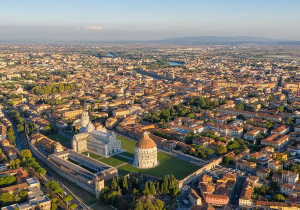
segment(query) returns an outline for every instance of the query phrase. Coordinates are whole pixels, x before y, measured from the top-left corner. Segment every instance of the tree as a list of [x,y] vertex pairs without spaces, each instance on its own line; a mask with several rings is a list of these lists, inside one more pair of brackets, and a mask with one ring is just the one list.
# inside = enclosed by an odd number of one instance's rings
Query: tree
[[15,167],[18,168],[20,167],[21,161],[18,159],[16,159],[15,162]]
[[149,195],[150,193],[149,184],[147,181],[145,184],[145,187],[143,191],[143,195]]
[[18,124],[17,126],[17,130],[19,133],[24,131],[24,126],[22,124]]
[[15,193],[14,196],[14,200],[15,202],[19,202],[21,199],[18,193]]
[[161,210],[164,208],[164,202],[162,200],[158,199],[157,198],[154,202],[154,206],[157,207],[154,209]]
[[169,192],[168,180],[165,176],[164,180],[161,185],[161,193],[164,194],[168,194]]
[[15,162],[13,158],[11,161],[10,159],[10,169],[15,169]]
[[285,197],[284,196],[280,194],[277,194],[274,196],[274,200],[279,201],[277,202],[285,201]]
[[37,171],[40,175],[45,175],[47,172],[44,168],[40,167]]
[[70,210],[71,210],[75,209],[78,205],[76,203],[72,203],[68,208]]
[[41,208],[39,202],[37,202],[37,210],[41,210]]
[[128,190],[128,184],[127,177],[124,177],[122,190],[122,194],[125,194],[123,195],[127,194]]
[[117,190],[118,188],[118,184],[115,178],[113,178],[111,185],[111,189],[113,190]]
[[214,150],[210,149],[206,149],[206,151],[205,149],[206,153],[210,155],[214,154]]
[[63,200],[66,204],[68,209],[68,205],[69,201],[72,201],[73,199],[74,198],[70,195],[67,195],[63,197]]
[[150,192],[152,195],[156,195],[156,193],[155,184],[152,182],[150,182]]
[[61,194],[61,195],[65,192],[60,187],[57,182],[53,181],[50,181],[48,182],[44,185],[54,193],[57,194]]
[[222,145],[218,145],[217,148],[217,154],[220,155],[227,153],[227,149],[226,146]]
[[32,156],[32,155],[29,149],[26,149],[22,150],[20,154],[22,158],[31,158]]
[[2,205],[3,206],[9,205],[10,204],[14,202],[14,198],[13,194],[12,194],[8,192],[6,193],[2,193],[0,197],[0,202]]
[[244,110],[244,104],[242,103],[238,103],[240,104],[235,105],[235,109],[240,110]]

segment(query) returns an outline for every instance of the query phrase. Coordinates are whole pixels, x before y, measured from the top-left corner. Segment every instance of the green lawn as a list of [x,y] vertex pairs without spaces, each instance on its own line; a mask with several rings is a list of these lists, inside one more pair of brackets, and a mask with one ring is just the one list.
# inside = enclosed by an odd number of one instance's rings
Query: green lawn
[[[114,155],[114,156],[107,158],[103,158],[100,160],[98,160],[104,163],[114,167],[126,162],[130,161],[132,161],[128,159],[117,155]],[[122,153],[121,153],[122,155],[124,154]]]
[[117,139],[121,141],[121,147],[122,149],[127,151],[127,152],[132,154],[132,155],[134,154],[134,150],[136,142],[128,139],[121,136],[117,136]]
[[53,134],[48,136],[47,137],[49,138],[56,141],[60,142],[61,144],[66,143],[71,143],[71,138],[67,138],[59,134]]
[[121,175],[125,175],[131,172],[139,172],[150,175],[162,178],[166,175],[168,174],[172,174],[178,179],[182,179],[200,168],[199,166],[193,164],[180,159],[166,154],[161,152],[158,152],[158,157],[159,165],[154,168],[148,169],[140,169],[135,167],[130,164],[125,165],[118,168],[118,174]]
[[98,160],[102,158],[102,157],[90,152],[84,151],[86,152],[82,152],[82,154],[87,156],[88,152],[89,154],[89,156],[94,159]]

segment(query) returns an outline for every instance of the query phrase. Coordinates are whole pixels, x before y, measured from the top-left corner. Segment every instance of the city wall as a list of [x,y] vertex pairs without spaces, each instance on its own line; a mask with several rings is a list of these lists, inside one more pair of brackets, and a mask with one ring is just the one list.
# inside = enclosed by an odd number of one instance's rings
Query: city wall
[[184,153],[180,151],[174,150],[172,150],[172,153],[178,154],[184,156],[195,160],[196,161],[202,161],[204,163],[208,163],[208,161],[205,161],[198,158]]
[[179,189],[193,181],[194,179],[198,178],[201,174],[206,172],[220,164],[222,161],[223,157],[220,157],[214,160],[210,163],[206,165],[198,170],[189,175],[183,179],[179,181],[178,180],[178,185]]

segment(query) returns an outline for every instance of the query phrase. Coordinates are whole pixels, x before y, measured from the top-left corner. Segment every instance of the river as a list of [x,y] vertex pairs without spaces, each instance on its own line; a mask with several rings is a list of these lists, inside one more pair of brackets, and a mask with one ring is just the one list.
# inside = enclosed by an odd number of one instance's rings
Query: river
[[177,62],[173,61],[168,61],[166,62],[172,66],[182,66],[182,63]]

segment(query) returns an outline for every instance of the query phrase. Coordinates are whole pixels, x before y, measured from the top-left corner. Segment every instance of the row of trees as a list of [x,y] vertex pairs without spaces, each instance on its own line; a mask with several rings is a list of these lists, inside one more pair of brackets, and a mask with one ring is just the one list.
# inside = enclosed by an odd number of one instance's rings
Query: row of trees
[[7,134],[5,135],[7,135],[7,139],[11,145],[15,145],[15,135],[14,130],[12,126],[8,126],[7,130]]
[[41,86],[37,86],[33,88],[32,88],[31,92],[34,94],[38,95],[47,94],[55,93],[59,93],[67,91],[72,91],[76,89],[76,86],[72,84],[57,83],[57,84],[52,83],[52,84],[45,85]]
[[11,110],[8,114],[11,120],[12,119],[17,125],[17,130],[19,133],[24,131],[24,125],[25,119],[22,117],[21,116],[20,112],[19,112],[15,110]]
[[[119,210],[124,210],[133,209],[137,210],[141,209],[148,209],[148,207],[151,209],[159,210],[163,209],[164,205],[163,201],[154,198],[155,195],[168,195],[174,197],[179,194],[179,190],[177,186],[176,178],[172,175],[166,175],[163,180],[155,183],[151,182],[141,183],[138,178],[131,177],[133,178],[129,179],[126,177],[117,176],[119,177],[114,178],[110,186],[103,189],[100,195],[100,200],[107,204],[110,204],[118,207]],[[125,195],[128,197],[132,197],[131,202],[126,201],[121,198]]]
[[[62,188],[60,187],[56,181],[50,181],[45,184],[46,188],[50,190],[51,192],[52,193],[58,196],[63,196],[64,192]],[[71,202],[73,200],[73,196],[69,195],[67,195],[62,198],[63,203],[64,201],[66,205],[68,210],[72,210],[76,208],[78,205],[75,203],[70,204],[70,200]],[[58,202],[57,198],[51,198],[51,195],[46,195],[49,196],[51,199],[51,210],[56,210],[58,206]]]
[[212,155],[214,154],[214,150],[212,149],[207,148],[207,149],[203,146],[198,145],[194,144],[191,144],[192,148],[191,149],[187,148],[184,149],[184,153],[187,154],[197,157],[204,159],[208,159],[207,158],[208,155]]
[[30,168],[34,170],[36,172],[41,175],[45,175],[47,172],[45,169],[40,166],[38,162],[36,162],[35,158],[33,158],[31,153],[29,149],[25,149],[20,152],[21,158],[21,165],[24,167]]
[[174,105],[167,109],[163,109],[159,112],[157,112],[149,113],[148,116],[143,116],[143,119],[146,121],[154,123],[161,122],[168,122],[176,117],[187,117],[192,111],[192,109],[187,108],[180,104],[181,105]]
[[30,121],[27,121],[26,124],[26,131],[29,136],[30,136],[35,133],[37,132],[37,127],[35,123]]
[[157,130],[156,129],[153,133],[153,135],[154,135],[170,140],[177,140],[177,138],[169,134],[163,133]]

